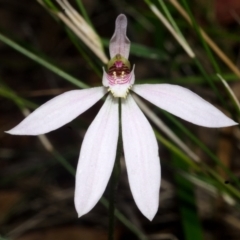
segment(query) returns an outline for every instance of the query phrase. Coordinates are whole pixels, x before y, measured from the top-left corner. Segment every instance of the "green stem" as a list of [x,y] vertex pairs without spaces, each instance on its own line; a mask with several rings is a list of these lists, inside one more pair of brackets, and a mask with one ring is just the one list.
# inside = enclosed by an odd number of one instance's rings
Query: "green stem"
[[116,194],[119,180],[121,168],[120,167],[120,160],[122,153],[122,147],[123,149],[122,142],[122,138],[121,115],[121,98],[119,98],[119,134],[117,147],[116,158],[112,174],[110,179],[109,186],[109,219],[108,236],[108,240],[114,240],[114,236],[115,216],[115,210]]

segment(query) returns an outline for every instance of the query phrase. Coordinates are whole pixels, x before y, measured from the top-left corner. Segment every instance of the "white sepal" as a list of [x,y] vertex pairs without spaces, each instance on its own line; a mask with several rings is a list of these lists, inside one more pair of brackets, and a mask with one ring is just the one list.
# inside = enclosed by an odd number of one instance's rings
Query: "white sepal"
[[150,220],[152,220],[158,210],[159,200],[159,194],[161,174],[157,142],[153,131],[148,121],[135,102],[129,93],[128,99],[122,101],[122,131],[124,152],[128,176],[130,186],[133,197],[138,207],[143,214],[145,216]]
[[225,115],[219,110],[211,104],[193,92],[187,89],[177,85],[163,84],[144,84],[142,85],[135,85],[132,90],[150,102],[158,107],[167,111],[185,120],[200,126],[215,128],[232,126],[238,124],[232,120]]
[[88,89],[80,90],[74,90],[66,92],[56,97],[55,97],[39,107],[15,127],[12,129],[5,132],[14,135],[35,135],[44,134],[59,128],[64,125],[76,118],[79,115],[88,109],[93,105],[106,94],[106,89],[103,87],[97,87]]
[[118,106],[118,101],[109,95],[100,111],[88,129],[83,141],[79,158],[76,175],[75,198],[75,206],[79,217],[90,211],[100,199],[107,185],[113,168],[116,155],[116,151],[119,131]]

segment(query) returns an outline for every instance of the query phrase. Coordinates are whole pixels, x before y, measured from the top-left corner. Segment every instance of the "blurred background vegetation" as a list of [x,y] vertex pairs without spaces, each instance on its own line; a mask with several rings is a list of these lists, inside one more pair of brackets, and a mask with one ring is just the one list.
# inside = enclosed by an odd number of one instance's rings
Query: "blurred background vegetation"
[[[74,185],[74,174],[82,140],[87,129],[102,104],[101,101],[68,125],[41,137],[13,136],[3,133],[18,123],[31,111],[51,98],[68,90],[101,85],[102,68],[108,59],[108,42],[113,33],[117,14],[124,13],[128,18],[128,37],[132,41],[130,59],[131,63],[136,65],[136,83],[164,83],[177,84],[189,88],[213,104],[239,123],[240,73],[238,67],[240,63],[240,2],[236,0],[181,0],[117,1],[69,0],[70,4],[86,20],[78,24],[74,23],[63,4],[65,1],[45,0],[0,0],[0,239],[35,240],[42,239],[77,240],[107,239],[108,218],[107,205],[108,192],[90,213],[78,219],[73,203]],[[143,217],[135,205],[129,188],[124,161],[122,158],[122,171],[116,200],[117,212],[115,239],[142,239],[229,240],[240,240],[240,153],[240,132],[238,126],[220,129],[209,129],[193,125],[174,117],[146,102],[139,103],[152,124],[159,143],[162,171],[162,180],[159,211],[152,222]],[[88,46],[94,38],[95,47]]]

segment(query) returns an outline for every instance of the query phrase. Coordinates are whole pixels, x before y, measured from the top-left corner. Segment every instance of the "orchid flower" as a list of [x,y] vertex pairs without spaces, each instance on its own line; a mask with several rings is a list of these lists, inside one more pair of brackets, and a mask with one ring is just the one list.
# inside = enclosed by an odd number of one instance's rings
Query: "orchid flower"
[[142,214],[152,221],[158,209],[161,173],[158,146],[154,133],[148,121],[133,99],[131,92],[134,92],[158,107],[167,111],[187,121],[201,126],[214,128],[232,126],[237,124],[212,105],[191,91],[180,86],[167,84],[144,84],[134,85],[135,80],[134,67],[132,69],[128,60],[130,48],[130,42],[126,35],[127,19],[125,15],[121,14],[116,18],[115,32],[110,41],[110,55],[111,59],[108,64],[107,71],[103,70],[103,86],[80,90],[67,91],[42,105],[15,127],[6,133],[16,135],[33,135],[44,134],[59,128],[74,119],[93,105],[109,92],[105,102],[85,134],[81,149],[76,173],[75,206],[79,217],[89,212],[96,204],[104,193],[114,165],[116,154],[119,131],[119,121],[118,98],[122,98],[122,129],[123,147],[130,187],[135,202]]

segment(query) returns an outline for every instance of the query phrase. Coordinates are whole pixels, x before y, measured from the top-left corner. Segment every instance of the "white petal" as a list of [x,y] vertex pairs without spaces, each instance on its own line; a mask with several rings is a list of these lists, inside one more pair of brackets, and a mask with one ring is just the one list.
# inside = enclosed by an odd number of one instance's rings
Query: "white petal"
[[160,161],[158,153],[158,145],[153,131],[149,123],[135,102],[130,94],[129,95],[126,100],[122,100],[122,128],[124,152],[130,186],[133,197],[140,211],[150,220],[152,220],[158,209],[159,200],[160,178],[161,178]]
[[111,59],[117,55],[118,54],[119,54],[125,58],[128,59],[130,48],[130,42],[126,35],[127,23],[127,19],[125,15],[124,14],[120,14],[117,18],[116,20],[115,27],[115,31],[110,41],[109,49],[110,51],[110,55]]
[[33,112],[14,128],[6,132],[10,134],[17,135],[35,135],[44,134],[54,130],[66,124],[74,119],[79,115],[88,109],[93,105],[106,94],[106,89],[102,87],[96,87],[88,89],[80,90],[74,90],[66,92],[54,98],[42,105]]
[[112,171],[116,155],[116,151],[119,131],[118,121],[118,101],[109,95],[106,101],[87,131],[82,144],[76,176],[75,199],[75,206],[79,217],[90,211],[95,205],[101,197],[106,187]]
[[135,85],[132,90],[150,102],[163,109],[185,120],[200,126],[209,127],[224,127],[236,125],[237,123],[232,120],[225,115],[219,110],[211,104],[193,92],[187,89],[180,86],[167,84],[144,84],[142,85]]

